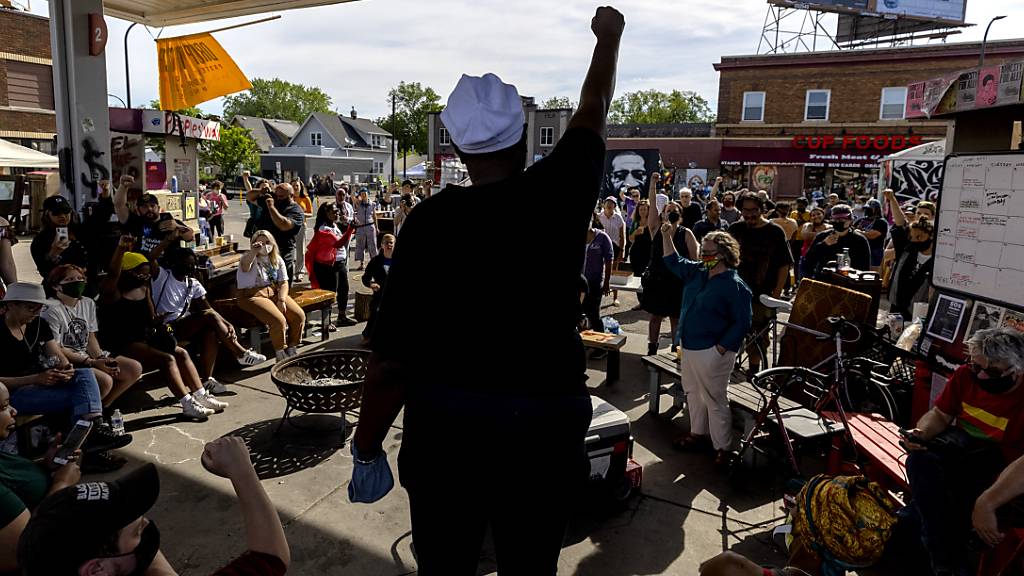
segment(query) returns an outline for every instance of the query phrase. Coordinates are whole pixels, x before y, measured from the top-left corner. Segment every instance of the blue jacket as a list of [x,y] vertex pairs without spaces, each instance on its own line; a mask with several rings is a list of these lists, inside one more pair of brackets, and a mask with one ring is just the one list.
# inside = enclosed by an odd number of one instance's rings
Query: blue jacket
[[733,268],[711,278],[701,263],[689,260],[673,254],[665,257],[665,263],[669,270],[684,281],[683,301],[678,327],[678,334],[684,350],[704,350],[719,344],[730,351],[739,352],[744,336],[750,330],[752,319],[752,292]]

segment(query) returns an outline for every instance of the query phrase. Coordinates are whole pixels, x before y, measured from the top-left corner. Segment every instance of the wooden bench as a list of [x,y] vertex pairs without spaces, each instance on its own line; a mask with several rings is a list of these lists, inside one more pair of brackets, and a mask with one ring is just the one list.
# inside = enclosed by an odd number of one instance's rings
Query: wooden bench
[[618,381],[620,377],[620,366],[621,358],[620,351],[627,341],[627,336],[623,334],[617,334],[603,333],[590,330],[586,330],[580,334],[585,348],[590,348],[600,350],[607,351],[607,383],[611,384]]
[[[289,290],[289,294],[308,316],[309,312],[320,311],[321,315],[321,341],[327,341],[329,333],[328,327],[331,317],[331,310],[337,294],[332,291],[307,288],[294,288]],[[237,328],[248,330],[250,338],[250,345],[254,350],[259,350],[261,346],[260,333],[264,325],[254,316],[238,308],[236,297],[212,301],[211,305],[229,322]]]
[[[846,416],[850,426],[850,431],[858,452],[865,457],[867,469],[866,474],[872,479],[887,487],[902,490],[909,489],[905,465],[906,451],[900,444],[899,426],[877,414],[847,413]],[[842,469],[842,446],[845,436],[837,436],[834,441],[834,446],[829,461],[829,472],[833,474],[845,473]],[[824,416],[835,422],[840,422],[839,413],[825,411]]]
[[[682,390],[678,359],[674,353],[668,352],[660,354],[641,357],[642,361],[648,370],[649,405],[648,412],[655,417],[659,416],[660,395],[665,394],[672,395],[676,404],[680,403],[685,400],[685,395]],[[675,383],[668,386],[661,386],[661,374],[666,374],[671,378],[675,378]]]

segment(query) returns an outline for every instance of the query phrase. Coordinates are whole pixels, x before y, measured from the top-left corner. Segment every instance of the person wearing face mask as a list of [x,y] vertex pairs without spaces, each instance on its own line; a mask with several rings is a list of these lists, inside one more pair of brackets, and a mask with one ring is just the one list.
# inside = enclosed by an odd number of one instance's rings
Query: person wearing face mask
[[722,200],[721,219],[730,225],[741,219],[741,214],[735,203],[735,194],[732,192],[725,192],[722,196]]
[[889,230],[895,254],[895,263],[889,281],[889,292],[890,312],[901,314],[905,320],[911,320],[913,303],[928,302],[930,294],[930,281],[934,265],[933,252],[934,224],[929,219],[921,218],[907,226],[908,219],[896,200],[893,190],[885,190],[885,196],[893,215],[894,226]]
[[[169,251],[166,256],[167,267],[159,266],[151,288],[156,315],[163,323],[171,326],[177,339],[194,343],[199,352],[198,374],[207,392],[211,394],[222,394],[227,391],[225,386],[214,378],[213,374],[220,346],[224,347],[237,361],[241,366],[252,366],[266,361],[266,357],[241,345],[232,325],[213,309],[206,297],[206,290],[196,278],[196,256],[192,249],[177,247]],[[227,407],[226,403],[215,400],[214,404],[224,404],[221,409]]]
[[142,366],[138,361],[122,356],[112,356],[101,348],[97,337],[98,327],[96,304],[94,300],[84,296],[86,285],[86,274],[82,268],[68,263],[53,269],[46,280],[44,287],[49,300],[42,314],[64,354],[74,366],[91,368],[100,388],[103,405],[108,406],[141,378]]
[[[306,251],[306,267],[310,272],[311,287],[315,289],[323,289],[335,292],[338,309],[338,325],[351,326],[357,323],[347,316],[347,309],[349,293],[348,254],[349,242],[355,229],[346,223],[340,223],[341,213],[336,203],[328,201],[322,204],[318,210],[314,228],[314,235]],[[333,323],[328,326],[328,331],[335,331],[338,327]]]
[[203,420],[225,407],[208,394],[188,352],[168,336],[168,331],[156,314],[151,292],[151,280],[152,268],[148,259],[141,254],[129,251],[135,242],[131,236],[123,236],[110,264],[109,272],[101,284],[98,302],[98,314],[100,343],[114,355],[123,355],[139,361],[145,370],[159,370],[168,388],[181,405],[183,416],[190,419]]
[[250,250],[242,257],[236,275],[239,308],[249,313],[268,326],[271,340],[278,360],[297,355],[297,347],[300,343],[305,325],[305,315],[302,309],[289,295],[289,283],[284,260],[271,233],[259,229],[252,237]]
[[42,229],[33,239],[31,245],[32,256],[41,277],[46,278],[55,267],[64,264],[72,264],[85,269],[89,263],[88,254],[79,225],[74,219],[72,207],[66,198],[60,195],[47,197],[43,203]]
[[1024,456],[1024,334],[1012,328],[977,330],[966,343],[970,362],[955,371],[929,411],[921,418],[904,443],[908,451],[906,466],[908,479],[914,498],[913,506],[922,523],[922,541],[930,556],[933,572],[938,576],[969,574],[973,568],[969,552],[973,511],[980,505],[983,528],[979,533],[986,544],[993,545],[998,538],[990,503],[979,498],[998,478],[1003,468]]
[[[668,202],[660,216],[656,210],[649,210],[647,233],[651,235],[651,253],[649,262],[646,270],[641,278],[644,290],[640,301],[642,309],[649,313],[648,336],[648,355],[655,355],[659,351],[661,327],[665,318],[669,319],[673,337],[672,351],[676,350],[675,335],[682,302],[683,282],[665,267],[664,261],[662,225],[667,222],[674,224],[672,240],[675,247],[674,252],[685,258],[697,255],[699,248],[695,237],[689,229],[679,224],[682,218],[680,206],[673,202]],[[657,205],[657,191],[661,174],[655,171],[650,178],[649,202],[653,205]]]
[[[41,503],[25,526],[18,546],[17,557],[25,576],[79,575],[162,576],[178,574],[161,551],[161,534],[155,523],[146,516],[160,497],[160,481],[156,467],[150,462],[113,481],[80,483],[56,491]],[[215,576],[284,576],[291,561],[290,550],[277,510],[264,490],[251,461],[246,445],[239,437],[222,437],[206,444],[200,460],[204,468],[213,475],[230,480],[242,514],[247,550],[224,567],[211,573]]]
[[305,223],[305,214],[301,206],[293,200],[295,194],[291,184],[283,183],[275,186],[272,193],[255,191],[249,193],[250,198],[260,206],[261,210],[260,214],[255,221],[255,228],[267,232],[272,236],[284,262],[289,283],[294,282],[296,270],[295,265],[295,255],[296,239]]
[[364,286],[371,289],[373,293],[370,304],[370,314],[367,324],[362,333],[363,338],[362,346],[368,345],[374,328],[382,293],[391,266],[392,258],[396,242],[396,236],[386,233],[382,238],[382,251],[369,262],[362,276],[361,280]]
[[889,226],[885,219],[881,218],[881,205],[876,199],[871,199],[863,207],[864,216],[855,222],[853,227],[868,240],[871,252],[871,266],[873,270],[877,270],[881,266],[886,238],[889,230]]
[[821,277],[822,271],[827,264],[834,261],[845,249],[849,249],[852,268],[858,270],[869,270],[871,260],[870,245],[865,237],[852,230],[851,226],[852,218],[852,211],[848,205],[838,204],[832,208],[832,230],[821,232],[815,238],[803,259],[803,266],[802,275],[806,277],[817,278]]
[[726,470],[731,460],[732,422],[727,390],[736,355],[752,322],[752,293],[736,271],[740,260],[740,245],[728,232],[717,231],[708,233],[701,242],[700,262],[687,259],[677,253],[671,240],[674,224],[667,222],[662,226],[664,261],[669,270],[683,281],[684,287],[677,332],[683,351],[680,363],[680,372],[687,401],[691,432],[672,443],[678,449],[714,448],[715,468]]

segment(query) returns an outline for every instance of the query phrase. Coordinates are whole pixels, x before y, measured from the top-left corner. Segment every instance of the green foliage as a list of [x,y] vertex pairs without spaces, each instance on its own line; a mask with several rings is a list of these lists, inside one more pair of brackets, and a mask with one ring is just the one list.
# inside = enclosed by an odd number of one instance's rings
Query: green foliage
[[609,115],[609,122],[615,124],[658,124],[692,122],[713,122],[715,118],[707,101],[695,92],[674,90],[668,93],[652,89],[627,93],[614,100]]
[[270,80],[255,78],[251,80],[252,88],[238,94],[227,96],[224,101],[224,117],[229,121],[237,115],[290,120],[301,124],[313,112],[331,112],[331,98],[319,88],[314,86],[309,87],[275,78]]
[[557,97],[553,97],[549,98],[542,103],[539,108],[542,109],[551,109],[570,108],[574,109],[578,106],[573,100],[565,96],[561,96]]
[[400,153],[416,152],[425,154],[428,143],[428,117],[430,113],[438,112],[442,109],[441,98],[431,87],[424,87],[418,82],[407,83],[403,81],[399,85],[388,92],[387,104],[390,109],[393,97],[395,101],[395,112],[375,121],[380,127],[392,133],[395,138]]

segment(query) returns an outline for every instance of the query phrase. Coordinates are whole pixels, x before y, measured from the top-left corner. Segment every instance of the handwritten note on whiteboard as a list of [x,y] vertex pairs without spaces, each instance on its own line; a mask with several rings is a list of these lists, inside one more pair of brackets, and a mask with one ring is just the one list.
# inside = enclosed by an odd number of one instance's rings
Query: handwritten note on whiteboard
[[1024,294],[1024,154],[999,154],[951,157],[947,161],[937,228],[937,244],[933,282],[936,287],[967,293],[979,298],[1020,305]]

